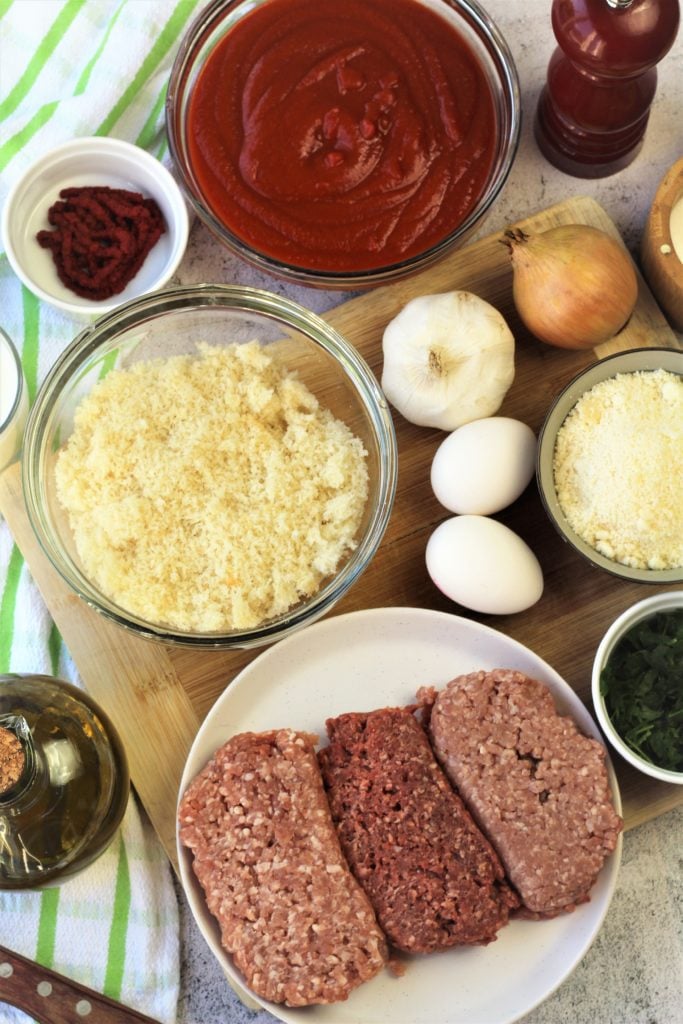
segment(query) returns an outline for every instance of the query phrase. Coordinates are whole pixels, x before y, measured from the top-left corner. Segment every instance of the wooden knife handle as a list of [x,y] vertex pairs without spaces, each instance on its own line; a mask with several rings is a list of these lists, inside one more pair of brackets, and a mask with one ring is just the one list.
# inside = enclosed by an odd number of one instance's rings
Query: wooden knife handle
[[114,1001],[103,995],[0,946],[0,1000],[28,1014],[41,1024],[134,1024],[139,1021],[154,1024],[160,1023],[143,1014]]

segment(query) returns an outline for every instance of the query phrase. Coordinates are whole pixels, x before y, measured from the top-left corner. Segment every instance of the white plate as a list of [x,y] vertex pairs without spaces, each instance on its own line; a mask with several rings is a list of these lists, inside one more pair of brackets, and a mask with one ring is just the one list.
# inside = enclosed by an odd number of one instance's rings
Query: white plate
[[[202,725],[190,752],[181,783],[181,792],[220,746],[234,733],[287,727],[314,732],[325,740],[325,719],[347,711],[360,711],[411,703],[419,685],[443,686],[456,675],[482,669],[515,668],[548,684],[560,712],[571,714],[583,733],[600,739],[598,729],[576,694],[548,664],[511,638],[471,620],[440,612],[411,608],[388,608],[356,612],[321,621],[267,649],[239,674],[219,698]],[[259,1000],[277,1019],[294,1024],[406,1024],[512,1024],[552,993],[568,976],[587,951],[604,920],[616,882],[622,841],[604,866],[588,902],[574,912],[549,921],[514,921],[501,930],[496,941],[485,947],[463,947],[428,956],[413,957],[403,978],[394,978],[386,971],[354,991],[347,1002],[296,1010]],[[220,945],[218,929],[192,871],[190,853],[178,844],[181,877],[197,924],[227,974],[243,985],[243,980]],[[610,778],[616,809],[621,807],[616,778],[609,763]]]

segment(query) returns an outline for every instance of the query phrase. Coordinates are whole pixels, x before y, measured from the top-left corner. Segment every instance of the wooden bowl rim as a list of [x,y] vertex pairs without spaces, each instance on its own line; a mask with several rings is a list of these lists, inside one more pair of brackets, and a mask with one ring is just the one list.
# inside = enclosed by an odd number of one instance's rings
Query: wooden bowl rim
[[[650,255],[657,263],[662,273],[666,275],[678,289],[683,289],[683,262],[678,258],[673,245],[670,227],[671,212],[676,203],[683,198],[683,156],[665,173],[655,194],[648,219],[648,229],[651,247]],[[666,251],[662,251],[663,246],[669,247]]]

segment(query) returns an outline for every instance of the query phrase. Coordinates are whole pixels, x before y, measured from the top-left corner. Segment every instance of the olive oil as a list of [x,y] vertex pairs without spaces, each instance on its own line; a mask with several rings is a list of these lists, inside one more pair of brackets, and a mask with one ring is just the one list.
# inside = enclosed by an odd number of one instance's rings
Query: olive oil
[[82,691],[68,683],[45,676],[0,675],[0,889],[35,888],[62,880],[83,868],[103,852],[115,834],[126,808],[129,792],[129,774],[125,753],[115,728],[100,708]]

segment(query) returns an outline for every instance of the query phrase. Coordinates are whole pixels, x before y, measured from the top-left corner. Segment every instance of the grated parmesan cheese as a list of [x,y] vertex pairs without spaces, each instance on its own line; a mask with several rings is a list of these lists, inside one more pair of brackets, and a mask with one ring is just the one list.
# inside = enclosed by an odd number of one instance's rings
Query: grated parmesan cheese
[[598,552],[622,564],[636,568],[665,569],[683,566],[683,377],[663,370],[621,373],[594,386],[580,398],[558,431],[554,456],[554,477],[558,501],[573,530]]
[[185,631],[209,632],[251,628],[285,611],[316,590],[354,544],[368,495],[367,455],[360,440],[318,400],[293,373],[281,368],[257,341],[223,347],[198,346],[198,353],[144,362],[108,373],[76,409],[74,430],[56,463],[57,494],[68,515],[84,570],[114,602],[139,617]]

